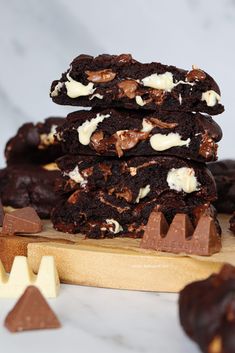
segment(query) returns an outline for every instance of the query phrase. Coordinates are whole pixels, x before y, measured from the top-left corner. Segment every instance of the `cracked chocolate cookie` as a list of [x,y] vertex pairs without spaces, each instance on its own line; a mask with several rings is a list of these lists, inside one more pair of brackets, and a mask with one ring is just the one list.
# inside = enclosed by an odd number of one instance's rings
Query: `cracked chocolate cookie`
[[41,218],[49,218],[51,210],[57,203],[59,199],[59,195],[55,191],[56,180],[60,178],[60,172],[52,165],[50,165],[43,167],[35,165],[17,164],[19,165],[11,165],[0,171],[0,197],[4,206],[10,206],[14,208],[21,208],[29,206],[33,207]]
[[222,137],[222,132],[219,126],[214,122],[210,116],[204,116],[198,113],[180,112],[160,112],[162,113],[131,110],[108,109],[102,110],[94,109],[90,111],[82,110],[69,114],[64,123],[57,128],[57,138],[60,142],[64,151],[71,154],[112,156],[116,156],[120,157],[124,156],[153,155],[172,155],[204,162],[217,159],[217,143]]
[[211,275],[208,279],[192,283],[188,285],[180,292],[179,303],[179,314],[181,324],[184,330],[190,338],[197,342],[203,352],[208,353],[233,353],[235,345],[235,268],[228,264],[223,266],[220,273]]
[[222,160],[217,162],[211,163],[208,164],[208,167],[211,171],[215,179],[217,188],[218,198],[214,203],[215,206],[218,212],[224,213],[228,213],[230,214],[234,212],[235,208],[235,160]]
[[50,95],[54,102],[63,105],[102,107],[118,107],[130,109],[138,109],[176,111],[199,111],[214,115],[221,113],[224,109],[220,102],[220,91],[218,86],[214,79],[205,72],[197,67],[193,66],[192,70],[184,70],[171,66],[164,65],[156,62],[143,64],[133,59],[130,54],[114,55],[103,54],[96,57],[85,55],[81,55],[74,59],[69,68],[60,78],[52,83],[51,88]]
[[50,117],[52,118],[47,118],[44,122],[40,122],[36,124],[30,123],[26,123],[21,126],[14,137],[9,140],[6,145],[5,152],[6,161],[8,165],[17,164],[28,163],[39,164],[45,164],[56,161],[54,160],[62,155],[61,147],[58,143],[54,138],[54,133],[56,132],[56,128],[64,122],[64,118],[54,117]]
[[124,199],[120,199],[103,191],[88,191],[83,189],[79,189],[70,194],[64,195],[53,210],[51,215],[51,219],[55,229],[63,232],[74,233],[80,233],[84,234],[89,238],[97,238],[124,236],[136,238],[142,237],[150,214],[157,205],[164,214],[168,222],[171,222],[176,213],[187,213],[194,225],[196,224],[200,217],[204,212],[208,212],[215,220],[218,231],[220,233],[220,228],[216,218],[216,214],[213,208],[209,203],[196,205],[193,199],[186,200],[180,195],[172,195],[162,199],[162,204],[159,206],[157,200],[153,199],[148,201],[144,199],[139,203],[129,203]]
[[181,195],[185,200],[192,199],[195,205],[216,200],[216,190],[214,180],[210,172],[204,165],[190,161],[168,156],[138,157],[127,158],[119,160],[115,158],[111,158],[76,156],[67,155],[57,160],[57,164],[61,171],[63,176],[63,181],[60,190],[66,193],[79,189],[83,189],[91,191],[103,190],[108,194],[127,202],[136,204],[142,201],[149,201],[155,199],[157,203],[162,204],[168,197],[177,199],[177,195]]

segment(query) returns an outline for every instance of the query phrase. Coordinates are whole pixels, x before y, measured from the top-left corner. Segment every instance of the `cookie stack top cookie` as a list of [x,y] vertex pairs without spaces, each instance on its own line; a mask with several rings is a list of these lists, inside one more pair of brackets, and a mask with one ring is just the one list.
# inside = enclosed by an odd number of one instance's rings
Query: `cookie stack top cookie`
[[189,71],[184,70],[158,63],[142,64],[133,59],[128,53],[117,56],[111,55],[101,55],[95,58],[85,55],[81,55],[74,59],[68,71],[62,75],[61,79],[53,82],[51,88],[51,96],[53,101],[59,104],[66,104],[76,106],[94,107],[91,111],[80,111],[69,114],[65,124],[58,131],[58,136],[66,152],[74,154],[113,156],[159,155],[166,154],[187,158],[202,162],[217,160],[217,142],[222,138],[222,131],[216,122],[209,116],[200,113],[220,114],[225,108],[220,104],[220,91],[216,82],[206,73],[200,69],[194,67]]
[[[217,143],[222,137],[222,130],[209,114],[214,115],[222,113],[224,108],[220,101],[220,91],[218,85],[210,75],[195,66],[189,71],[157,63],[144,64],[134,60],[130,54],[114,55],[103,54],[97,57],[81,55],[74,59],[69,68],[60,79],[52,82],[50,94],[53,101],[58,104],[92,108],[89,110],[79,110],[68,115],[64,124],[58,127],[56,135],[66,155],[58,163],[65,180],[59,191],[68,198],[53,212],[53,222],[58,229],[74,232],[86,230],[95,237],[108,235],[105,226],[105,212],[110,213],[120,226],[118,232],[142,232],[151,211],[157,204],[166,211],[170,219],[177,212],[187,212],[195,223],[198,215],[216,199],[216,193],[214,179],[203,163],[217,159]],[[118,224],[111,228],[114,234]],[[154,182],[154,178],[158,178],[159,182]]]

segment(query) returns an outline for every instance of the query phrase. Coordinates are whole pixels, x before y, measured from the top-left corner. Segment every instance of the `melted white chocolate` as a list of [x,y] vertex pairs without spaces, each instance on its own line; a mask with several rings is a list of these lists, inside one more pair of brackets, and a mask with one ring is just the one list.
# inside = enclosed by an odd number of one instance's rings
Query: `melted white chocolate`
[[186,193],[191,193],[200,189],[200,184],[197,180],[194,169],[192,168],[183,167],[178,169],[174,168],[170,169],[167,176],[167,182],[170,189],[178,191],[183,191]]

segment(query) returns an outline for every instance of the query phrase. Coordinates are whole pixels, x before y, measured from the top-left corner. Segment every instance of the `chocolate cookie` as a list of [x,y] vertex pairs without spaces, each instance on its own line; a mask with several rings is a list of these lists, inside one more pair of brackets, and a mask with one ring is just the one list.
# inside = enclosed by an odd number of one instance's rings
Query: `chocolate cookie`
[[235,345],[235,268],[230,265],[225,265],[219,274],[214,274],[207,279],[189,284],[180,292],[179,303],[179,312],[181,325],[190,338],[197,342],[203,352],[208,353],[233,353]]
[[207,161],[216,160],[217,156],[217,143],[222,137],[222,132],[219,126],[214,122],[210,116],[204,116],[198,113],[182,112],[163,112],[159,113],[146,111],[128,110],[109,109],[101,110],[94,109],[90,111],[82,110],[69,114],[64,123],[57,128],[57,138],[61,143],[62,147],[65,152],[70,154],[116,156],[120,157],[124,156],[153,155],[172,155],[202,161]]
[[8,141],[5,150],[5,154],[6,160],[8,165],[26,163],[41,164],[45,164],[56,161],[54,160],[62,155],[61,147],[56,140],[55,142],[54,135],[57,127],[61,125],[64,121],[64,118],[52,117],[51,118],[47,118],[44,122],[40,122],[36,124],[31,123],[27,123],[21,126],[18,131],[16,135]]
[[215,179],[217,188],[218,198],[214,203],[215,206],[218,212],[225,213],[233,213],[235,209],[235,160],[222,160],[217,162],[211,163],[208,164],[208,167],[211,171]]
[[[157,204],[157,200],[153,199],[149,201],[145,200],[137,204],[129,203],[124,199],[120,199],[103,191],[87,191],[82,189],[78,189],[71,194],[67,198],[56,205],[52,212],[51,219],[55,229],[63,232],[74,233],[80,233],[84,234],[89,238],[98,238],[122,236],[135,237],[142,237],[150,214]],[[208,204],[194,204],[194,198],[187,200],[180,195],[168,195],[168,197],[164,198],[159,208],[164,214],[168,222],[171,222],[176,213],[187,213],[195,226],[201,214],[207,210],[215,220],[219,233],[220,229],[213,207]]]
[[194,205],[212,201],[216,199],[216,190],[214,180],[210,172],[204,165],[187,160],[180,159],[175,157],[158,156],[146,157],[136,157],[121,159],[111,158],[76,156],[71,156],[67,155],[57,160],[57,164],[61,170],[64,177],[63,185],[60,188],[64,193],[73,192],[78,189],[84,189],[87,191],[96,191],[101,190],[121,200],[131,203],[137,204],[144,200],[145,202],[155,199],[157,203],[161,204],[168,198],[176,199],[180,194],[184,199],[193,200]]
[[230,227],[229,228],[235,235],[235,211],[229,221]]
[[130,109],[138,109],[176,111],[198,111],[207,113],[213,115],[223,112],[224,108],[220,103],[220,91],[216,82],[207,73],[196,67],[188,71],[154,62],[152,63],[144,64],[134,60],[130,54],[114,55],[104,54],[94,58],[88,55],[81,55],[74,59],[69,68],[62,76],[60,80],[57,80],[52,83],[50,95],[54,102],[59,104],[66,105],[100,107],[120,107]]
[[54,190],[57,178],[60,179],[60,172],[57,170],[48,170],[40,166],[23,164],[21,165],[12,165],[0,170],[0,196],[4,206],[10,206],[14,208],[20,208],[28,206],[33,207],[41,218],[49,218],[51,210],[57,203],[59,199],[59,195]]

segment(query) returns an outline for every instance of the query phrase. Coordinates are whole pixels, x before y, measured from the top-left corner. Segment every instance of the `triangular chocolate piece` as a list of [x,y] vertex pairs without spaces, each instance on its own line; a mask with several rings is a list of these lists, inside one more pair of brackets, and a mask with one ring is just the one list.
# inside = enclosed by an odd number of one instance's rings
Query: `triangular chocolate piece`
[[4,225],[3,224],[4,215],[4,211],[3,206],[1,200],[0,201],[0,226]]
[[187,240],[187,238],[191,237],[194,231],[194,229],[190,220],[187,214],[176,214],[171,224],[170,225],[169,230],[167,234],[167,237],[168,241],[176,241],[179,243],[183,241]]
[[154,211],[150,214],[146,227],[143,238],[142,239],[140,245],[141,248],[150,249],[158,249],[158,242],[161,238],[165,236],[167,232],[169,227],[164,215],[162,212],[158,212]]
[[221,238],[217,231],[213,218],[205,214],[201,216],[199,220],[193,235],[193,240],[198,242],[200,245],[200,253],[198,252],[199,255],[211,255],[220,251],[222,245],[221,244]]
[[6,318],[4,323],[6,328],[11,332],[18,332],[30,330],[59,328],[61,325],[58,319],[46,301],[41,293],[37,288],[33,286],[28,286],[24,293],[17,302],[13,309],[9,313]]
[[42,231],[42,223],[40,219],[35,210],[31,207],[24,207],[26,208],[18,209],[10,213],[7,213],[4,218],[3,223],[2,234],[5,235],[13,235],[19,233],[37,233]]

